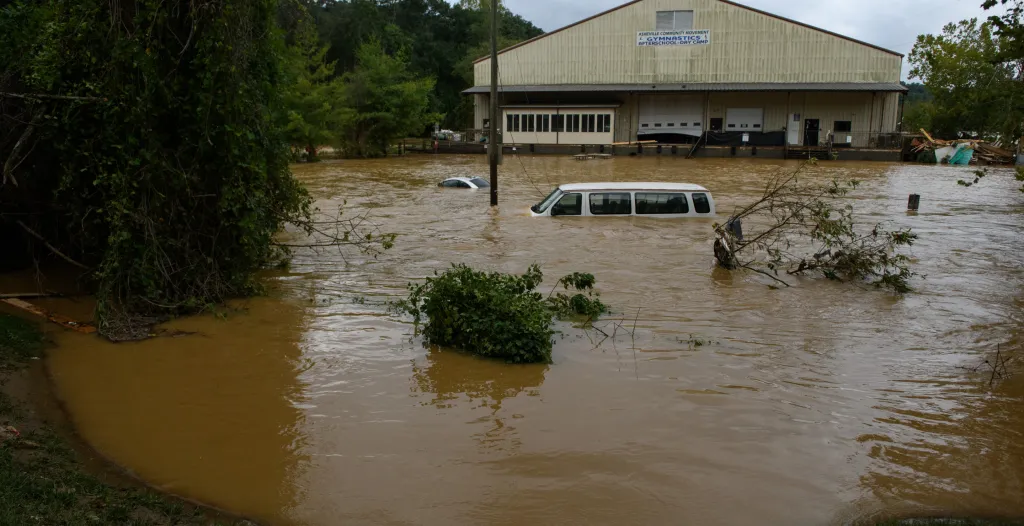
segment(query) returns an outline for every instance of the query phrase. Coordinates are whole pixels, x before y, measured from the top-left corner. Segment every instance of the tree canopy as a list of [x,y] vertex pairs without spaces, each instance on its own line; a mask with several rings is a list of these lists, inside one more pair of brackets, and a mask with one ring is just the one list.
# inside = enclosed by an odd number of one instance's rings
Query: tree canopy
[[976,18],[946,25],[940,35],[920,35],[909,57],[912,68],[910,77],[922,80],[933,100],[929,102],[922,102],[908,112],[908,120],[927,128],[936,136],[955,138],[961,132],[976,133],[989,138],[999,137],[1010,143],[1020,136],[1024,119],[1024,60],[1007,58],[1006,51],[1015,47],[1006,37],[998,35],[991,22],[979,22]]
[[[461,92],[472,86],[472,62],[486,53],[489,43],[488,2],[465,2],[453,5],[443,0],[354,0],[340,1],[328,0],[310,5],[309,10],[316,23],[323,43],[330,46],[326,59],[336,64],[337,72],[343,74],[356,70],[360,48],[366,43],[377,42],[385,53],[391,56],[402,56],[412,77],[435,80],[429,95],[429,112],[441,115],[441,126],[456,129],[470,127],[472,114],[471,107]],[[503,47],[540,35],[542,30],[500,5],[499,10],[499,45]]]

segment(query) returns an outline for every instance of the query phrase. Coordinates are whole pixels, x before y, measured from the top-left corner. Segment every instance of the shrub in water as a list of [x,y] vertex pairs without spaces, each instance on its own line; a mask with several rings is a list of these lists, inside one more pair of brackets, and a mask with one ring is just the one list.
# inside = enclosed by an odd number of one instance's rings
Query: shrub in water
[[427,279],[424,284],[410,285],[410,297],[399,304],[400,309],[412,314],[418,326],[425,316],[422,332],[427,343],[448,346],[483,356],[503,359],[511,363],[546,362],[551,361],[553,317],[572,314],[585,315],[592,319],[606,309],[600,301],[590,298],[594,280],[590,274],[573,274],[558,281],[567,289],[571,286],[577,290],[586,293],[570,297],[560,293],[554,298],[546,298],[535,290],[544,277],[537,265],[531,265],[523,275],[479,272],[460,263],[441,274]]

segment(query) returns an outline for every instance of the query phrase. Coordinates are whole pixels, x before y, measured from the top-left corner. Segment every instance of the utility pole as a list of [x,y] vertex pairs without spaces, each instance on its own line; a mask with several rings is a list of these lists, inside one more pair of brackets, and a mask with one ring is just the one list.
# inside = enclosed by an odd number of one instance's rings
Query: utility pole
[[498,163],[501,146],[499,142],[497,130],[499,123],[498,88],[497,38],[498,30],[498,7],[499,0],[490,0],[491,14],[491,45],[490,64],[491,70],[490,93],[490,125],[488,141],[488,147],[490,174],[490,203],[493,207],[498,205]]

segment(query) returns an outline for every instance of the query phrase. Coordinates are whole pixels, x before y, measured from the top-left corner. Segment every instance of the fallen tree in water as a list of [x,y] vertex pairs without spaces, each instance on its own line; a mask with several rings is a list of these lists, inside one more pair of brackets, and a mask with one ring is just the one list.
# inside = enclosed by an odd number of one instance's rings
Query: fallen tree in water
[[[536,290],[544,277],[538,265],[531,265],[523,275],[476,271],[462,263],[417,285],[410,284],[409,298],[396,304],[398,310],[412,315],[418,327],[426,316],[426,321],[422,327],[425,343],[451,347],[481,356],[499,358],[511,363],[551,362],[553,323],[554,318],[582,318],[589,322],[608,310],[593,290],[595,279],[592,274],[574,273],[560,279],[546,298]],[[565,292],[556,292],[560,285]]]
[[[855,180],[841,181],[833,180],[826,184],[805,181],[800,177],[810,162],[791,172],[779,172],[770,177],[760,198],[733,214],[724,225],[715,224],[714,250],[717,264],[726,269],[746,269],[762,274],[785,286],[790,284],[783,277],[807,274],[817,274],[836,281],[864,281],[901,293],[911,291],[909,280],[916,275],[909,267],[910,258],[898,252],[900,248],[911,246],[918,237],[910,229],[886,230],[878,223],[867,231],[855,229],[852,205],[843,202],[843,198],[860,184]],[[759,226],[756,230],[744,236],[741,226],[744,221]]]

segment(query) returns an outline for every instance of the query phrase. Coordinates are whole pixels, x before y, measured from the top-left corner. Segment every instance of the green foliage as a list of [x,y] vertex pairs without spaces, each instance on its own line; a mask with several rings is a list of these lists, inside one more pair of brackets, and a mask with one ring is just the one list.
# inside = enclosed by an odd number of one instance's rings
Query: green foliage
[[563,290],[575,290],[576,294],[557,293],[553,292],[547,299],[549,306],[559,319],[578,318],[582,317],[587,321],[592,321],[609,310],[599,299],[593,289],[596,279],[592,274],[575,272],[561,278],[555,285],[556,290],[559,284],[563,286]]
[[388,55],[379,41],[371,41],[362,45],[358,51],[356,69],[343,75],[345,104],[347,108],[341,127],[342,145],[348,156],[361,157],[373,157],[385,155],[391,140],[416,133],[441,117],[428,111],[430,94],[434,87],[433,79],[415,78],[409,70],[403,54]]
[[592,320],[607,310],[601,302],[591,297],[595,278],[589,274],[574,273],[559,280],[564,290],[572,289],[580,293],[572,295],[561,293],[545,298],[535,290],[544,278],[538,265],[531,265],[523,275],[476,271],[466,265],[458,264],[421,284],[409,286],[409,298],[398,303],[399,310],[412,315],[418,327],[423,323],[422,333],[426,343],[452,347],[482,356],[498,358],[514,363],[550,362],[552,346],[552,324],[554,317],[587,316]]
[[[356,0],[340,1],[328,0],[310,8],[319,28],[322,41],[331,46],[326,59],[337,63],[338,71],[343,73],[355,70],[359,48],[365,43],[377,41],[388,55],[404,54],[413,77],[435,79],[427,111],[442,116],[441,126],[456,129],[464,128],[472,125],[472,108],[468,98],[461,95],[462,91],[472,86],[472,61],[486,53],[489,34],[489,19],[484,5],[460,3],[453,5],[443,0],[398,0],[387,2],[372,0]],[[499,36],[501,45],[510,45],[543,34],[540,29],[500,6]],[[427,130],[417,130],[416,136]]]
[[344,93],[340,80],[334,77],[334,64],[326,62],[327,47],[321,45],[312,20],[307,17],[297,22],[293,43],[286,52],[284,63],[286,82],[282,94],[285,111],[282,125],[292,147],[304,148],[310,161],[317,160],[317,147],[335,143],[339,129],[345,120],[347,109],[343,104]]
[[[34,144],[15,174],[26,183],[0,198],[5,211],[25,211],[36,230],[90,267],[98,286],[100,328],[108,335],[123,328],[116,318],[141,313],[160,315],[191,311],[232,296],[259,291],[254,273],[277,255],[271,241],[284,222],[309,218],[311,200],[288,171],[289,148],[274,117],[281,105],[283,39],[275,24],[278,6],[275,0],[230,0],[204,5],[148,0],[114,3],[55,0],[43,3],[9,4],[0,10],[0,35],[14,34],[28,40],[11,47],[0,47],[0,90],[33,94],[20,106],[8,105],[1,110],[18,135],[32,125]],[[0,158],[8,158],[16,148],[10,141],[0,142]],[[52,96],[85,97],[70,101]],[[40,29],[25,34],[23,25]]]
[[902,129],[907,132],[914,133],[921,129],[932,130],[931,116],[934,112],[933,96],[923,84],[919,83],[903,83],[909,90],[905,97],[902,121]]
[[[988,167],[973,171],[974,177],[973,181],[967,180],[958,180],[957,182],[960,186],[971,187],[979,183],[981,179],[988,175]],[[1016,167],[1015,170],[1014,176],[1016,180],[1024,182],[1024,167]],[[1024,185],[1021,185],[1020,192],[1024,193]]]
[[42,334],[36,324],[5,314],[0,314],[0,368],[11,365],[20,363],[35,355],[40,351],[43,341]]
[[956,138],[961,131],[980,133],[983,137],[1000,137],[1007,141],[1014,141],[1020,136],[1024,119],[1024,107],[1019,102],[1024,96],[1022,57],[1007,59],[1006,52],[1020,45],[993,31],[992,22],[978,23],[977,19],[969,19],[953,24],[947,24],[940,35],[920,35],[909,57],[912,67],[910,77],[921,79],[935,100],[912,104],[907,110],[908,129],[912,126],[926,127],[935,137]]

